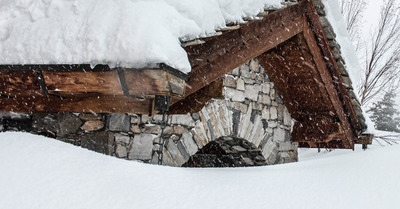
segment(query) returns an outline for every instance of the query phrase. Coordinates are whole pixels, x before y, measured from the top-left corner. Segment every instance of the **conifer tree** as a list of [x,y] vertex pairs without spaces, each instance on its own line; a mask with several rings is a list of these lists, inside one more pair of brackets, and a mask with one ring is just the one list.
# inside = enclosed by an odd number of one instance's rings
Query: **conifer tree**
[[373,103],[373,107],[367,111],[372,113],[371,120],[375,121],[375,128],[379,130],[387,131],[400,132],[400,119],[398,116],[399,112],[396,108],[394,99],[396,95],[395,96],[394,90],[392,90],[384,94],[383,99],[377,102]]

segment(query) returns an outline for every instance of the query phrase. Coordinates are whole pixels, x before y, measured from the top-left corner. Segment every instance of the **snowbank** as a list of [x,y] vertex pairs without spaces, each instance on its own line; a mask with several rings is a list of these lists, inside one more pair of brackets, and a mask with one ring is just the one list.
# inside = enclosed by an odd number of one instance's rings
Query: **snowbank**
[[[371,150],[354,152],[350,150],[343,150],[327,153],[316,153],[315,149],[304,150],[300,151],[300,162],[282,165],[250,168],[199,169],[177,168],[144,164],[131,161],[122,160],[92,152],[75,146],[44,137],[21,133],[0,133],[0,208],[4,209],[75,208],[94,208],[98,209],[107,208],[200,208],[301,208],[361,208],[368,209],[383,208],[387,209],[400,207],[398,195],[400,191],[400,146],[376,147]],[[315,160],[315,155],[324,157]]]
[[213,34],[216,29],[225,27],[225,22],[241,22],[243,17],[253,16],[262,11],[264,7],[281,7],[280,0],[51,0],[0,0],[0,64],[79,64],[83,63],[95,65],[100,64],[108,64],[112,67],[117,66],[132,68],[138,68],[147,67],[159,63],[166,63],[186,73],[191,69],[186,53],[180,45],[179,39],[192,39]]
[[[339,2],[336,0],[322,0],[323,5],[324,4],[326,12],[326,16],[333,28],[336,34],[336,40],[341,47],[341,51],[343,56],[343,58],[346,63],[346,68],[348,72],[354,88],[356,88],[360,85],[362,73],[361,65],[360,65],[358,57],[351,41],[347,30],[346,24],[340,10]],[[369,134],[374,134],[375,132],[374,124],[363,109],[364,118],[365,117],[368,128],[364,133]],[[358,100],[361,101],[357,94],[356,95]]]

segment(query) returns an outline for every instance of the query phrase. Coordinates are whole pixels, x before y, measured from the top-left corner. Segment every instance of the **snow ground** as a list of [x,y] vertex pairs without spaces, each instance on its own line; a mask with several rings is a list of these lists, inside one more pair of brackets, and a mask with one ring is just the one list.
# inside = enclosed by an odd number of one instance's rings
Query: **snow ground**
[[382,147],[375,145],[366,151],[358,149],[354,152],[349,150],[340,150],[327,153],[309,149],[300,150],[300,162],[273,166],[246,168],[200,169],[163,167],[118,159],[93,152],[49,138],[23,133],[14,133],[9,132],[0,134],[0,209],[27,208],[31,209],[46,208],[97,208],[254,208],[396,208],[400,208],[400,163],[400,145]]

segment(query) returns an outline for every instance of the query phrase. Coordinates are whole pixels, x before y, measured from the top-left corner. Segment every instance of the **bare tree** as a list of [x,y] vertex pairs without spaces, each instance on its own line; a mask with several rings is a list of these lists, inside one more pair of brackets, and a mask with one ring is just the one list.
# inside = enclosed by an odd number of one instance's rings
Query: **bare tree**
[[340,0],[341,10],[341,12],[343,15],[347,24],[347,30],[349,34],[351,40],[356,43],[359,43],[360,39],[360,33],[359,35],[360,30],[359,30],[362,23],[363,13],[364,12],[366,7],[366,3],[365,0]]
[[385,89],[389,89],[398,84],[400,73],[400,7],[395,2],[395,0],[388,0],[381,9],[379,23],[369,42],[366,42],[365,49],[365,61],[364,74],[362,78],[362,84],[359,88],[359,93],[361,97],[361,102],[364,106],[375,97],[382,94]]
[[389,145],[393,145],[398,144],[400,143],[400,134],[387,132],[379,132],[374,135],[374,137],[375,141],[381,146]]

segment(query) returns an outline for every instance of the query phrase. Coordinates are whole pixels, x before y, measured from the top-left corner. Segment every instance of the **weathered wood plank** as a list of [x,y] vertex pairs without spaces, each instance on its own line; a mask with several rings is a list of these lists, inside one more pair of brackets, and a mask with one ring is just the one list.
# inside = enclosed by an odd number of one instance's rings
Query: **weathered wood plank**
[[272,13],[262,20],[253,21],[247,24],[243,25],[237,30],[225,32],[217,38],[208,40],[203,44],[192,46],[185,48],[189,56],[189,60],[194,67],[189,75],[188,87],[186,91],[187,96],[197,91],[250,59],[254,58],[299,33],[303,30],[303,16],[305,12],[305,6],[303,3]]
[[336,61],[330,47],[329,48],[329,43],[325,34],[322,26],[319,20],[319,17],[313,4],[310,0],[306,0],[308,1],[307,6],[307,15],[310,26],[305,27],[312,28],[315,39],[320,47],[322,52],[323,56],[330,60],[327,63],[327,67],[333,78],[334,84],[338,91],[341,102],[342,100],[343,107],[345,111],[349,116],[351,125],[353,129],[355,135],[357,135],[362,129],[359,121],[351,102],[350,98],[339,69]]
[[88,93],[96,93],[106,95],[123,95],[117,71],[54,71],[50,71],[44,70],[42,71],[45,82],[47,86],[48,93],[55,95],[65,96],[70,95],[78,95]]
[[332,104],[343,128],[346,136],[346,140],[343,143],[345,147],[349,148],[354,149],[354,141],[356,140],[355,133],[353,132],[343,106],[343,104],[338,94],[338,89],[335,87],[333,78],[329,71],[327,67],[327,63],[331,63],[335,61],[334,59],[326,62],[316,40],[313,32],[307,22],[305,20],[304,29],[304,36],[312,54],[315,62],[317,66],[317,69],[322,79],[324,84],[324,88],[325,88],[328,94]]
[[43,76],[45,89],[49,94],[66,97],[76,96],[79,97],[84,97],[96,95],[123,95],[127,96],[134,95],[142,97],[154,97],[154,95],[166,95],[174,97],[182,97],[185,90],[185,81],[181,78],[169,72],[159,69],[122,69],[124,76],[124,81],[127,87],[127,91],[129,95],[125,95],[122,87],[122,83],[117,69],[111,69],[107,66],[97,66],[93,69],[88,65],[8,65],[10,66],[2,65],[0,68],[0,94],[9,96],[18,95],[39,95],[43,96],[43,91],[39,82],[39,71]]
[[355,142],[355,144],[372,144],[373,138],[374,135],[368,134],[364,134],[360,136],[359,136]]
[[0,95],[5,95],[9,96],[18,95],[27,95],[25,94],[35,95],[39,96],[43,94],[39,84],[38,77],[35,71],[31,70],[20,70],[16,71],[5,69],[0,69]]
[[341,139],[339,135],[338,138],[326,143],[324,142],[299,142],[299,147],[305,148],[309,148],[334,149],[349,149],[343,144],[343,140],[345,139]]
[[127,86],[129,90],[129,94],[142,97],[152,97],[155,95],[177,96],[179,97],[183,96],[185,90],[185,86],[186,82],[182,79],[176,76],[164,71],[160,70],[124,70],[123,72],[125,77]]
[[335,121],[334,117],[325,116],[317,115],[312,115],[314,116],[309,116],[308,120],[300,121],[296,121],[293,128],[292,137],[292,141],[299,142],[313,142],[320,143],[325,142],[325,143],[329,142],[334,139],[334,136],[343,134],[343,130],[341,124]]
[[[275,85],[284,102],[292,116],[294,118],[298,121],[308,120],[310,115],[322,114],[327,115],[334,110],[319,74],[318,75],[317,67],[302,34],[300,34],[279,45],[275,48],[257,57],[260,62]],[[333,117],[336,115],[330,115]]]
[[45,113],[60,112],[85,112],[108,113],[126,113],[149,114],[149,100],[142,101],[132,98],[121,96],[107,96],[85,97],[61,98],[51,97],[25,96],[12,98],[0,97],[0,111],[8,111],[28,113],[41,112]]
[[180,100],[170,107],[168,114],[183,114],[199,112],[205,105],[206,103],[207,102],[214,98],[222,97],[223,91],[223,83],[222,79],[218,79],[209,85],[190,95],[183,100]]

